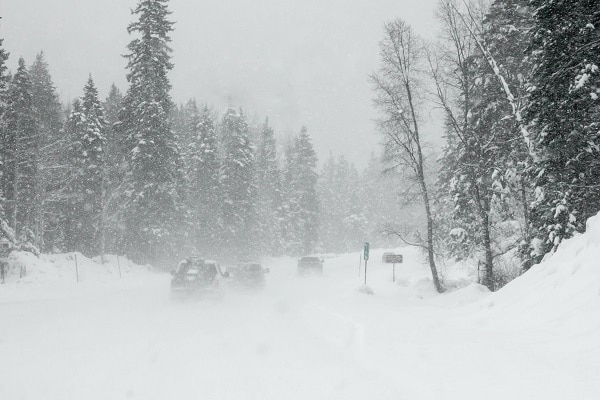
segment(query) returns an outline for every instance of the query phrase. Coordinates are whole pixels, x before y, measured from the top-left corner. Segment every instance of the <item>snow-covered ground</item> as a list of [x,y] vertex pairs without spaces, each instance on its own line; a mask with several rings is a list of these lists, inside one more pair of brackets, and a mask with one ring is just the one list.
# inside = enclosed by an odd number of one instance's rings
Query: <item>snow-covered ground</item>
[[391,283],[392,267],[379,262],[383,250],[372,251],[367,280],[373,296],[360,291],[362,279],[358,275],[358,253],[326,258],[324,277],[297,277],[293,259],[273,259],[263,262],[271,271],[264,291],[228,291],[225,299],[172,302],[169,298],[169,274],[152,272],[121,259],[121,277],[114,256],[105,266],[78,256],[79,284],[76,280],[73,255],[21,260],[29,264],[28,277],[20,280],[14,269],[6,284],[0,286],[0,399],[396,399],[600,399],[600,217],[594,219],[587,234],[571,240],[550,260],[538,266],[494,295],[475,284],[442,296],[433,292],[421,255],[415,249],[402,249],[405,263],[396,267],[397,283]]

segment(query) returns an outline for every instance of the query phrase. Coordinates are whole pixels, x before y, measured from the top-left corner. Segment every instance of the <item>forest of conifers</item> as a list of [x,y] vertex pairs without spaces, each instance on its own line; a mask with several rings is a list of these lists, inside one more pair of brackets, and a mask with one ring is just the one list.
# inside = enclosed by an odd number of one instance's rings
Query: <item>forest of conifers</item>
[[[435,42],[427,44],[401,18],[385,23],[380,49],[380,67],[370,77],[383,147],[382,156],[372,155],[368,166],[360,172],[340,154],[318,161],[308,129],[299,127],[295,136],[274,132],[267,119],[256,121],[235,105],[223,111],[193,99],[177,104],[170,96],[169,70],[186,66],[172,64],[169,43],[173,25],[166,0],[141,0],[133,11],[128,31],[132,38],[126,50],[128,89],[111,87],[105,100],[100,98],[92,76],[82,84],[81,97],[67,105],[59,99],[43,52],[29,65],[21,58],[15,71],[7,70],[9,55],[0,42],[0,83],[1,225],[4,236],[20,248],[36,252],[79,251],[90,256],[107,253],[126,254],[137,261],[160,264],[193,252],[207,257],[237,259],[271,255],[357,251],[365,240],[378,241],[380,246],[414,244],[424,248],[437,283],[438,260],[463,259],[482,266],[481,282],[494,290],[557,248],[564,239],[585,230],[585,221],[600,210],[600,70],[600,6],[594,1],[496,0],[485,6],[454,0],[440,0],[437,13],[442,28]],[[436,114],[441,120],[443,146],[430,146],[423,127]]]

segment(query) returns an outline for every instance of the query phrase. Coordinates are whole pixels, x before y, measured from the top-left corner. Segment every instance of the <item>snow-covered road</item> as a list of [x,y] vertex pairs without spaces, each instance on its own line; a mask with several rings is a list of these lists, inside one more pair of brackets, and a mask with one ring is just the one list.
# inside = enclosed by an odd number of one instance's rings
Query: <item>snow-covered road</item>
[[390,267],[372,260],[369,281],[376,294],[372,296],[358,292],[357,256],[349,255],[326,260],[324,277],[297,278],[292,260],[276,260],[266,265],[272,270],[264,291],[229,291],[222,301],[171,302],[169,298],[169,274],[147,274],[102,285],[48,291],[42,287],[0,287],[0,399],[278,399],[571,399],[600,399],[598,347],[576,335],[547,330],[545,324],[515,325],[510,319],[486,310],[486,294],[473,287],[445,296],[434,295],[427,285],[417,282],[428,273],[418,262],[420,257],[412,251],[405,255],[406,263],[397,269],[401,284],[392,284]]

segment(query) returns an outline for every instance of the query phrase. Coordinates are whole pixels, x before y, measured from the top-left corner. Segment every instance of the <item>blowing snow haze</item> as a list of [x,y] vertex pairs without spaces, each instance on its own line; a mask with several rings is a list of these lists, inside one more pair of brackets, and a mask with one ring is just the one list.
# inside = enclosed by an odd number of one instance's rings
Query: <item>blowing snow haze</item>
[[[262,0],[0,1],[0,400],[168,400],[365,400],[538,400],[599,400],[600,393],[600,2],[587,0],[457,0],[405,1]],[[432,149],[433,132],[444,146]]]
[[[221,110],[230,105],[243,108],[249,116],[261,119],[267,116],[280,136],[299,131],[300,126],[306,125],[312,134],[320,161],[330,152],[346,155],[351,161],[363,166],[379,141],[377,137],[368,76],[377,66],[378,56],[377,44],[381,37],[383,22],[392,15],[401,15],[425,36],[434,32],[434,1],[393,0],[357,1],[329,0],[259,0],[255,1],[221,0],[196,1],[172,0],[169,6],[175,26],[172,39],[174,69],[170,73],[173,100],[179,104],[191,98],[211,104]],[[130,10],[137,3],[131,0],[82,1],[78,0],[1,0],[0,36],[5,39],[4,46],[11,54],[9,65],[13,73],[20,55],[30,62],[40,50],[44,51],[61,100],[70,101],[78,97],[89,73],[93,76],[103,98],[113,82],[124,92],[126,87],[123,53],[130,38],[125,28],[131,19]]]

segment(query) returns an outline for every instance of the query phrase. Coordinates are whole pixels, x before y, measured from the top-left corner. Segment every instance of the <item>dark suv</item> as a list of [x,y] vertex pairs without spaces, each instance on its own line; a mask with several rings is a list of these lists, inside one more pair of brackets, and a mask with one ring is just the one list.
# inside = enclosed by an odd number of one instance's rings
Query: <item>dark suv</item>
[[271,271],[267,268],[263,268],[259,263],[249,262],[241,262],[236,264],[236,266],[228,268],[228,270],[231,274],[233,282],[241,286],[261,288],[265,286],[265,275]]
[[222,273],[217,263],[195,257],[182,260],[177,268],[171,272],[172,277],[171,284],[171,297],[176,299],[179,298],[185,298],[195,296],[219,296],[223,295],[222,278],[228,277],[228,273]]
[[323,273],[323,260],[318,257],[314,256],[307,256],[301,257],[298,261],[298,274],[303,275],[312,273],[316,273],[320,275]]

